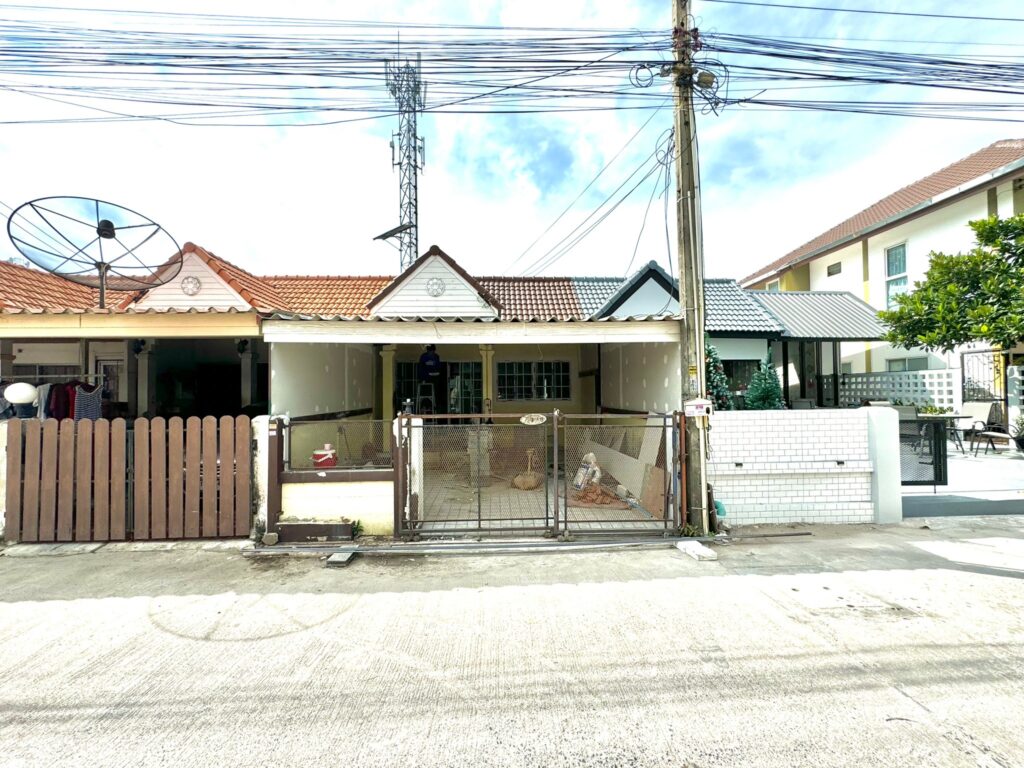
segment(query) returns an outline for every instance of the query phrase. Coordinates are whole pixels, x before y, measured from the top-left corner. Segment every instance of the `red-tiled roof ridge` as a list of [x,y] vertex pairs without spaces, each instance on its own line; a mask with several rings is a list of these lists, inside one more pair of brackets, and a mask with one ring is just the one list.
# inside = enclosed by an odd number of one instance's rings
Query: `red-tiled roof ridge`
[[841,242],[860,232],[882,225],[920,205],[938,196],[997,171],[1024,158],[1024,139],[1003,139],[989,145],[897,190],[741,280],[744,286],[757,278],[771,274]]
[[262,280],[274,281],[281,280],[343,280],[347,281],[354,280],[392,280],[396,277],[393,275],[367,275],[313,274],[285,274],[281,275],[261,275],[257,277]]

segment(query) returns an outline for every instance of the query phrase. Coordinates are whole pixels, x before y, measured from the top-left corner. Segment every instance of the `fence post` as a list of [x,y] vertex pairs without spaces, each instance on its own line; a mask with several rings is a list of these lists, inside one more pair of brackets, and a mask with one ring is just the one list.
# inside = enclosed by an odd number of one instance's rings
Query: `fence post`
[[[14,542],[20,540],[21,482],[21,466],[22,456],[21,419],[14,419],[0,424],[0,495],[0,505],[2,505],[2,519],[0,519],[0,540]],[[10,463],[8,463],[8,450],[10,450]]]
[[272,419],[269,424],[268,439],[268,452],[267,515],[266,532],[275,532],[282,512],[282,502],[281,473],[283,468],[282,443],[282,432],[284,427],[280,419]]
[[559,484],[558,480],[559,466],[559,437],[558,433],[560,416],[560,411],[556,409],[552,413],[553,435],[553,473],[552,473],[554,493],[553,505],[554,527],[554,533],[557,537],[560,528],[559,519],[559,512],[560,508],[559,501]]
[[405,467],[403,462],[402,443],[402,422],[405,414],[400,412],[392,422],[392,460],[394,471],[393,491],[394,495],[393,514],[393,538],[398,539],[402,536],[402,526],[404,515],[404,495],[403,490],[405,483]]

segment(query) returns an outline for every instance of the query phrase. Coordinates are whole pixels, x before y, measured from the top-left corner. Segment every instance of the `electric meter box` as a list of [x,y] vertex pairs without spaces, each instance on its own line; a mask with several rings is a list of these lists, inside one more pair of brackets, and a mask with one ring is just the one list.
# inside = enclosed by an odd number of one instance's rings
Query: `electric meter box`
[[712,401],[702,398],[698,398],[684,402],[684,414],[686,418],[707,417],[711,415],[713,411],[713,405]]

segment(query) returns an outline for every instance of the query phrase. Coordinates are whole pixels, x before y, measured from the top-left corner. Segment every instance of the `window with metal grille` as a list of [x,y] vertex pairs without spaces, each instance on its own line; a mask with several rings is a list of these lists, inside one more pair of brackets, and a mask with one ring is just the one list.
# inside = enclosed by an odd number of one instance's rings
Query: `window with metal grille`
[[541,362],[497,362],[497,395],[499,400],[507,401],[518,400],[569,400],[571,395],[569,362],[564,361],[545,361]]
[[408,400],[415,402],[417,395],[417,389],[418,379],[416,362],[399,361],[395,363],[395,381],[396,407],[400,407]]
[[841,273],[842,266],[841,262],[837,262],[827,266],[827,276],[831,277],[837,275]]

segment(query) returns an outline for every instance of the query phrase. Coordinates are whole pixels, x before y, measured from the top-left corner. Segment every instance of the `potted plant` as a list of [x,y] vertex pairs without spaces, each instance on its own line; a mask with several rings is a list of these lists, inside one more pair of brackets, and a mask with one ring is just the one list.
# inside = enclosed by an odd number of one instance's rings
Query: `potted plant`
[[1024,451],[1024,413],[1022,411],[1010,425],[1010,433],[1015,443],[1018,450]]

